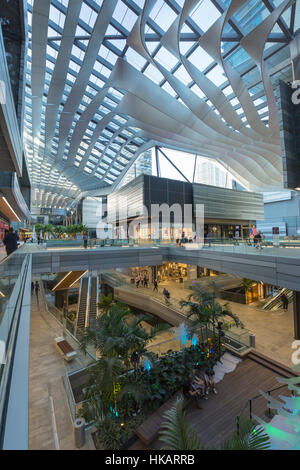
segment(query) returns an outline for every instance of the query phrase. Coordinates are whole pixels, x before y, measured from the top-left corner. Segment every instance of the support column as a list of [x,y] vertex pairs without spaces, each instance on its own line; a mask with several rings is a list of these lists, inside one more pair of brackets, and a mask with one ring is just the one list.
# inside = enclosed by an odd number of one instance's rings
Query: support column
[[293,304],[294,324],[294,337],[296,340],[300,340],[300,292],[296,291],[294,291],[293,300]]
[[290,44],[290,49],[292,65],[293,77],[293,81],[300,80],[300,34],[298,34],[293,40]]

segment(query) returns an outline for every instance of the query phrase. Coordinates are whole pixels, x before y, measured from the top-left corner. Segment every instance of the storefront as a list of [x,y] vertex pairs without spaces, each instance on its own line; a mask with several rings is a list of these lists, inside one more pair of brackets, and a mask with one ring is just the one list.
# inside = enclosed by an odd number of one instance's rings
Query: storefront
[[2,242],[5,236],[5,230],[7,230],[9,229],[9,225],[7,221],[6,221],[0,217],[0,239]]

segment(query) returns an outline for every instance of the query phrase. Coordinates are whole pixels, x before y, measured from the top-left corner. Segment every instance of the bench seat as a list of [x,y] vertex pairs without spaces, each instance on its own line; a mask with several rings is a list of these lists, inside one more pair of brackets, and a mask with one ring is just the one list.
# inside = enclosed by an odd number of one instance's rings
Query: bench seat
[[77,356],[77,353],[66,340],[62,337],[55,338],[54,345],[58,352],[63,356],[65,360],[69,362],[70,361],[76,356]]
[[191,397],[184,396],[181,392],[178,392],[172,397],[157,410],[136,430],[136,434],[140,440],[143,444],[148,445],[152,443],[158,436],[161,426],[165,412],[172,408],[175,404],[178,398],[183,397],[183,410],[193,401]]

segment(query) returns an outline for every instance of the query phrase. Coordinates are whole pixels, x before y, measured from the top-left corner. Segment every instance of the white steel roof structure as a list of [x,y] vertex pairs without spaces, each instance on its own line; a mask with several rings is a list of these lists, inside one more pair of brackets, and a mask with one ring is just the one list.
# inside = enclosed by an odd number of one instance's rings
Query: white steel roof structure
[[300,26],[300,1],[289,0],[41,0],[27,0],[29,38],[26,91],[25,147],[36,203],[41,206],[69,207],[84,194],[97,194],[108,187],[115,187],[142,152],[156,145],[192,152],[216,159],[251,190],[278,190],[283,184],[281,152],[277,109],[274,88],[279,78],[287,81],[292,79],[289,44]]

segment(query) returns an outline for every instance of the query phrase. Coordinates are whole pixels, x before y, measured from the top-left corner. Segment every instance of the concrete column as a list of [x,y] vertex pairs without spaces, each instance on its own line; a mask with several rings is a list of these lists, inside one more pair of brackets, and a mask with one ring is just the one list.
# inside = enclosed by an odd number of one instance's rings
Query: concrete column
[[294,337],[296,340],[300,340],[300,292],[296,291],[294,291],[293,302],[294,323]]
[[300,34],[298,34],[293,40],[290,44],[290,49],[292,65],[293,75],[293,81],[298,80],[300,80]]

